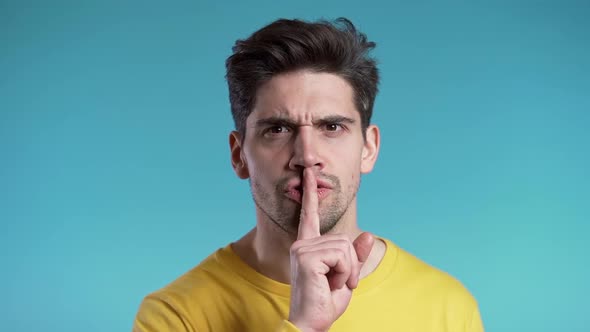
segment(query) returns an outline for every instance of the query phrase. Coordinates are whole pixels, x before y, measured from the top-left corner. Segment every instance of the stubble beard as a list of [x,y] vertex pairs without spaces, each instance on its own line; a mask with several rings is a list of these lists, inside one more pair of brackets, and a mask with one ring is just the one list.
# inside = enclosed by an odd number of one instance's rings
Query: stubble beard
[[[297,236],[300,219],[301,205],[285,197],[284,190],[287,183],[290,179],[283,179],[276,184],[274,192],[270,193],[264,190],[258,182],[250,180],[250,185],[253,199],[256,206],[272,223],[285,232],[293,236]],[[325,234],[332,230],[341,220],[347,211],[356,196],[360,183],[360,181],[349,188],[349,195],[343,194],[339,179],[335,176],[323,174],[322,178],[328,180],[332,187],[331,192],[328,198],[332,200],[329,204],[323,206],[321,202],[319,207],[320,227],[320,234]]]

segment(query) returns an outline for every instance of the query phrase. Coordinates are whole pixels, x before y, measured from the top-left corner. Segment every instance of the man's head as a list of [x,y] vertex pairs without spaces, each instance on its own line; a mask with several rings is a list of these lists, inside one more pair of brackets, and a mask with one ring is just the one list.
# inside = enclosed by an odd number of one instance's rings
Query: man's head
[[360,174],[370,172],[377,157],[379,146],[379,129],[369,124],[378,77],[374,61],[367,57],[367,51],[375,45],[354,29],[350,21],[340,20],[344,27],[340,29],[326,22],[314,23],[280,20],[255,33],[247,40],[237,42],[233,54],[227,61],[231,103],[237,130],[230,134],[230,143],[232,164],[237,175],[242,178],[249,178],[252,192],[259,216],[291,234],[297,233],[303,191],[302,182],[303,169],[312,169],[317,182],[321,233],[326,233],[344,220],[356,220],[356,195],[360,181]]
[[353,89],[356,108],[360,114],[363,133],[370,123],[374,101],[376,96],[379,77],[375,60],[369,57],[369,51],[375,47],[375,43],[367,40],[366,36],[358,31],[350,21],[341,17],[333,23],[322,21],[311,23],[298,20],[280,19],[258,30],[247,39],[237,41],[233,49],[233,54],[227,59],[226,64],[231,109],[236,129],[242,137],[245,133],[245,123],[255,104],[257,92],[260,86],[278,74],[305,69],[314,72],[322,72],[335,74],[346,80]]

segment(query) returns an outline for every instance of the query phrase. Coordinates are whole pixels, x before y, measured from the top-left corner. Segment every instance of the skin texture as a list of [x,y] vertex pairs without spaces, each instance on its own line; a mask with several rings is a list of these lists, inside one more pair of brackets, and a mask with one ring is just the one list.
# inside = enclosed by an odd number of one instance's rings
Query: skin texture
[[257,223],[253,230],[233,245],[234,251],[248,264],[261,273],[280,282],[292,283],[289,320],[303,331],[326,331],[346,309],[360,278],[372,272],[384,254],[384,244],[358,228],[356,217],[356,198],[361,174],[371,171],[378,155],[379,145],[379,129],[371,124],[363,137],[359,114],[355,107],[352,88],[345,80],[334,74],[297,71],[276,76],[258,89],[254,108],[247,121],[244,139],[236,131],[229,134],[232,164],[239,178],[249,179],[256,208]]

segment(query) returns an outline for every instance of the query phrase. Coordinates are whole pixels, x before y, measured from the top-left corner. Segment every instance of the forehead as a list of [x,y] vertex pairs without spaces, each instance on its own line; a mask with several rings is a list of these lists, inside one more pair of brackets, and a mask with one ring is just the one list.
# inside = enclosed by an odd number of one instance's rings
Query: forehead
[[278,116],[288,118],[296,121],[305,122],[326,116],[341,115],[355,119],[360,118],[355,106],[353,89],[347,81],[336,74],[305,71],[298,71],[278,75],[274,77],[259,88],[256,95],[256,102],[248,120],[254,120],[270,116]]

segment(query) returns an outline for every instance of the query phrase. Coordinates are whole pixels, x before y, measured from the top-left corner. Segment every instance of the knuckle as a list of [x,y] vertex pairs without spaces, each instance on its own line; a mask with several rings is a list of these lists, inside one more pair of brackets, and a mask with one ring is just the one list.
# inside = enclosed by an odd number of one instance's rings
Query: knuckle
[[301,250],[303,246],[301,242],[302,241],[295,241],[290,248],[290,253],[293,257],[294,254],[295,256],[300,254]]
[[347,239],[339,239],[337,242],[340,248],[347,250],[349,250],[350,246],[350,241]]
[[310,249],[308,245],[307,247],[303,241],[303,243],[298,241],[298,242],[293,244],[290,249],[290,253],[291,257],[295,259],[297,262],[301,262],[306,260],[310,255]]
[[342,240],[348,242],[350,242],[348,236],[347,236],[344,234],[338,234],[336,235],[335,235],[338,240]]
[[349,267],[350,266],[349,262],[348,257],[345,252],[339,251],[340,260],[341,260],[345,267]]
[[337,256],[340,261],[343,265],[342,266],[346,268],[347,268],[350,266],[350,262],[348,258],[348,256],[345,252],[341,250],[337,250],[336,253]]

